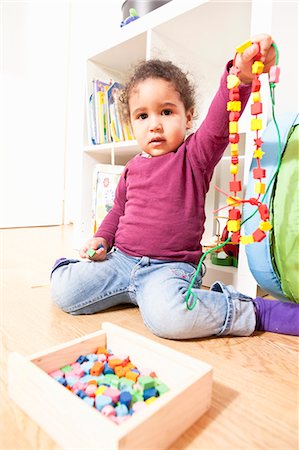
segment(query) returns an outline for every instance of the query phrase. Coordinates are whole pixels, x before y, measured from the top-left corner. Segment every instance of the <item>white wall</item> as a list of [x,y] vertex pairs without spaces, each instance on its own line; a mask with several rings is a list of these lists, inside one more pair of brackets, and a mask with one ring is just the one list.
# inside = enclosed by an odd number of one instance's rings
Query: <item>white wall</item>
[[59,224],[72,220],[76,210],[76,177],[78,177],[78,153],[82,143],[82,123],[85,59],[98,48],[99,43],[109,39],[114,27],[119,27],[121,17],[120,0],[22,0],[1,0],[0,5],[1,35],[1,80],[0,103],[1,107],[0,158],[0,227],[12,227]]
[[62,222],[63,208],[65,128],[66,87],[67,79],[68,12],[69,6],[67,1],[1,1],[1,8],[1,110],[1,157],[0,161],[1,171],[1,207],[0,227],[58,224]]

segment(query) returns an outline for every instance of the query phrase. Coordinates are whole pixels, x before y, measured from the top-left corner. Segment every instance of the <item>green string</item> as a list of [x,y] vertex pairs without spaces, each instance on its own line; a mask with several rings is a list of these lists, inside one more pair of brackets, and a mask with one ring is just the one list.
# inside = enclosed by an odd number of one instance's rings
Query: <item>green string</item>
[[[201,273],[202,266],[203,262],[208,255],[209,254],[218,250],[225,246],[232,238],[229,237],[222,243],[212,248],[207,251],[202,255],[200,260],[196,271],[189,285],[187,292],[185,301],[187,309],[191,311],[195,308],[198,298],[195,292],[192,291],[193,286],[199,273]],[[277,175],[281,165],[282,157],[282,147],[280,131],[277,122],[275,114],[275,92],[274,92],[276,85],[274,82],[269,82],[270,92],[272,111],[272,118],[277,132],[278,140],[278,161],[277,166],[275,172],[272,177],[263,196],[261,201],[263,202],[271,186]],[[279,58],[279,54],[277,46],[273,41],[272,45],[275,50],[275,65],[278,65]],[[241,226],[253,217],[259,209],[256,209],[248,218],[241,222]],[[189,303],[190,296],[194,297],[191,306]]]

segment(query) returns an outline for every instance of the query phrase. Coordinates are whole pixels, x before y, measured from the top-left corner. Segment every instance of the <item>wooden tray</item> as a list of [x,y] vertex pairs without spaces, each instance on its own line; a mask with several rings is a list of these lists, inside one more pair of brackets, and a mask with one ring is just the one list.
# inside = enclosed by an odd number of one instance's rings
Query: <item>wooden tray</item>
[[[207,364],[110,323],[102,323],[103,330],[66,343],[29,357],[24,357],[17,353],[10,353],[8,367],[8,388],[10,397],[35,421],[64,449],[139,449],[166,449],[210,407],[212,384],[212,368]],[[106,346],[115,353],[128,354],[134,364],[140,367],[150,367],[171,390],[119,426],[88,405],[49,376],[48,373],[74,361],[81,355],[92,353],[98,346]]]

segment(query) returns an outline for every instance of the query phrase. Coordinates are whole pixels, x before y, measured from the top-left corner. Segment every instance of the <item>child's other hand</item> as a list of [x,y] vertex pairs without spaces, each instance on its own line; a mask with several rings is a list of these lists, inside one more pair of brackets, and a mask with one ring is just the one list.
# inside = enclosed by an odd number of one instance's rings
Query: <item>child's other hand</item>
[[273,40],[271,36],[267,34],[258,34],[251,38],[253,44],[249,47],[241,54],[238,53],[236,56],[236,65],[240,70],[238,76],[243,84],[250,84],[255,76],[252,73],[251,67],[259,51],[261,55],[259,60],[264,63],[264,68],[263,72],[268,73],[271,66],[275,64],[275,50],[272,44]]
[[[92,238],[87,241],[80,250],[79,254],[81,258],[85,259],[89,259],[95,261],[103,261],[106,257],[108,246],[108,244],[105,239],[98,237],[100,238]],[[95,252],[92,257],[88,253],[91,249],[95,251]]]

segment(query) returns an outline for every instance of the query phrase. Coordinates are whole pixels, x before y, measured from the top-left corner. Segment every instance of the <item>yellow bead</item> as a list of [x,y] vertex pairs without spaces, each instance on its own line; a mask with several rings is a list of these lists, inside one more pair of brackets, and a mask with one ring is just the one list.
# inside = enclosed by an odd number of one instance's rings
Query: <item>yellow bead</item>
[[227,76],[227,89],[231,89],[239,86],[241,82],[239,78],[235,75],[230,74],[230,75]]
[[154,402],[157,398],[155,397],[151,397],[146,400],[145,401],[146,404],[150,404]]
[[241,102],[239,101],[231,101],[227,102],[227,111],[233,111],[237,112],[241,111]]
[[240,237],[240,241],[241,243],[247,245],[245,244],[250,244],[255,242],[254,239],[253,235],[248,235],[246,236],[242,236]]
[[240,202],[238,201],[242,200],[238,197],[230,196],[232,197],[227,197],[226,201],[228,205],[240,206]]
[[260,92],[253,92],[252,95],[252,99],[254,103],[261,102],[261,97]]
[[265,193],[266,185],[265,183],[257,182],[255,184],[255,193],[260,194],[261,194]]
[[259,228],[263,231],[268,231],[272,229],[272,226],[270,222],[266,221],[261,221],[263,222],[260,222]]
[[243,43],[239,46],[236,48],[236,52],[239,53],[243,53],[245,49],[246,49],[252,45],[252,42],[248,40],[249,41],[247,41]]
[[232,121],[234,122],[229,122],[229,133],[232,134],[238,133],[238,122]]
[[257,148],[254,152],[253,156],[254,158],[258,158],[261,159],[265,153],[266,152],[263,152],[261,148]]
[[227,225],[227,230],[230,232],[235,232],[240,230],[241,225],[241,221],[239,220],[228,220]]
[[230,148],[231,152],[231,156],[238,156],[239,152],[238,154],[238,144],[231,143],[231,147]]
[[252,131],[257,130],[261,130],[262,128],[262,119],[252,118],[251,121],[251,129]]
[[238,172],[238,164],[231,164],[230,167],[230,173],[233,174],[237,174]]
[[260,74],[262,73],[264,68],[264,64],[260,61],[255,61],[252,66],[252,73],[255,74]]
[[102,386],[99,386],[95,392],[95,395],[102,395],[105,391],[107,388],[108,387],[104,385],[100,385]]

